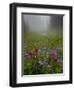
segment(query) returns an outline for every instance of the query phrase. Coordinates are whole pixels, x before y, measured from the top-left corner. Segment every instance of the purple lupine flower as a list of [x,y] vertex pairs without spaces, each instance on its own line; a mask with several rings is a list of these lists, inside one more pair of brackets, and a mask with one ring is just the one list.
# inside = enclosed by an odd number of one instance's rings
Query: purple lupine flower
[[29,59],[32,59],[32,52],[29,52],[28,55]]
[[56,52],[55,51],[51,53],[51,57],[53,60],[57,60],[58,56]]

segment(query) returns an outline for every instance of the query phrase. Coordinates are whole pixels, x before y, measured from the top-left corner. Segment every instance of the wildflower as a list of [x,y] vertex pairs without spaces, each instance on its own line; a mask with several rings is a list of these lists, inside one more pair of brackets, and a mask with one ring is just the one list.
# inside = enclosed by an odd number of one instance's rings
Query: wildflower
[[31,51],[33,54],[35,52],[35,48],[34,47]]
[[32,53],[30,52],[26,53],[25,55],[28,59],[32,59]]
[[51,53],[51,57],[53,60],[57,60],[58,56],[56,52],[55,51]]
[[39,52],[39,49],[37,47],[34,52],[35,55],[37,56]]
[[33,56],[36,58],[37,58],[37,56]]
[[43,65],[43,63],[40,59],[38,63],[41,65]]
[[37,48],[36,48],[35,51],[37,54],[39,49]]
[[42,54],[45,54],[46,50],[46,48],[42,48],[41,50]]

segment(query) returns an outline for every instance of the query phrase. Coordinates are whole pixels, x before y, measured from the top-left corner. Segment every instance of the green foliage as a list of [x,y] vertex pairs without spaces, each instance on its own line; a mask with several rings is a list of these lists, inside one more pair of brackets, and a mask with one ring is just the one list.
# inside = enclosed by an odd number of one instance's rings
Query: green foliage
[[52,64],[52,69],[54,73],[61,73],[62,71],[62,69],[56,62]]
[[[46,52],[43,54],[41,51],[38,56],[37,54],[37,58],[34,58],[35,55],[34,54],[32,59],[24,59],[24,68],[23,69],[24,75],[28,75],[41,74],[47,74],[62,73],[63,71],[63,66],[59,66],[61,65],[57,62],[59,60],[54,61],[56,62],[51,63],[52,59],[51,60],[51,56],[52,55],[48,54],[48,48],[52,49],[50,50],[55,50],[57,53],[59,57],[63,57],[63,39],[61,34],[61,36],[56,34],[55,36],[53,32],[52,35],[50,34],[52,33],[48,33],[48,35],[46,36],[42,36],[42,35],[38,33],[34,33],[30,32],[32,33],[25,33],[24,36],[24,40],[26,44],[26,46],[24,46],[24,50],[27,52],[32,50],[34,48],[39,48],[37,49],[46,48]],[[62,48],[58,53],[56,50],[57,47],[61,47]],[[38,63],[40,59],[41,62],[42,60],[43,65],[41,65]],[[48,66],[45,62],[47,61],[49,65]],[[49,35],[50,36],[53,36],[51,37],[50,38],[49,40]]]

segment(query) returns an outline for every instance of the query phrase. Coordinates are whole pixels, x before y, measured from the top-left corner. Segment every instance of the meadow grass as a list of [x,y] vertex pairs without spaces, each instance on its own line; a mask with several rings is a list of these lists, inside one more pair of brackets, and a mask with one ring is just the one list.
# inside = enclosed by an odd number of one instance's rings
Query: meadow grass
[[61,31],[61,30],[56,33],[55,31],[53,31],[47,32],[46,34],[31,32],[25,32],[24,35],[24,40],[23,38],[24,42],[24,48],[23,46],[24,52],[24,58],[23,62],[24,61],[23,65],[24,65],[23,69],[23,73],[24,75],[28,75],[43,74],[51,74],[56,73],[54,74],[58,73],[62,73],[63,71],[63,35]]

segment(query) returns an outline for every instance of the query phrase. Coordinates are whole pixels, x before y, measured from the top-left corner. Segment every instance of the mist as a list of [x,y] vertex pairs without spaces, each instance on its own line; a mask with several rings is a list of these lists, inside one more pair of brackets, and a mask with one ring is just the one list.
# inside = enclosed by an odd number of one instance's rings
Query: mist
[[22,17],[22,27],[25,33],[26,31],[29,32],[27,31],[34,32],[46,32],[52,30],[50,29],[54,30],[58,29],[59,30],[63,29],[63,15],[38,15],[30,14],[32,15],[28,14],[23,14]]

